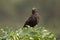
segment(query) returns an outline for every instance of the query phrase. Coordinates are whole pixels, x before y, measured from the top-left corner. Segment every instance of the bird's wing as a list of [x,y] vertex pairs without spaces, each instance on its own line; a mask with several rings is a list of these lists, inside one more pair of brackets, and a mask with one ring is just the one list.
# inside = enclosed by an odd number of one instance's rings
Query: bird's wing
[[26,23],[31,21],[32,17],[29,17],[26,22]]

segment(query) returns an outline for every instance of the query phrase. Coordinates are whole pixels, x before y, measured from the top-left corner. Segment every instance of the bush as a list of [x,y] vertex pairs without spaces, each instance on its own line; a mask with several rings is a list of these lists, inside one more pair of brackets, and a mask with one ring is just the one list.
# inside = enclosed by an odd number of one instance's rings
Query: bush
[[16,31],[12,31],[8,29],[10,31],[5,31],[2,29],[0,29],[0,31],[2,34],[0,38],[0,40],[56,40],[55,35],[51,32],[47,31],[44,27],[39,27],[31,28],[33,27],[30,27],[26,28],[20,28],[20,29]]

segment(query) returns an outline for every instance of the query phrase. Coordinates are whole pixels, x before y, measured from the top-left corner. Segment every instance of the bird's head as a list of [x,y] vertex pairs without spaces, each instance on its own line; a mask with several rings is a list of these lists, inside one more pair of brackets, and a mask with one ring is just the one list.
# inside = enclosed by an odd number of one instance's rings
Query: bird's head
[[36,8],[32,8],[32,14],[34,14],[38,12],[38,9]]

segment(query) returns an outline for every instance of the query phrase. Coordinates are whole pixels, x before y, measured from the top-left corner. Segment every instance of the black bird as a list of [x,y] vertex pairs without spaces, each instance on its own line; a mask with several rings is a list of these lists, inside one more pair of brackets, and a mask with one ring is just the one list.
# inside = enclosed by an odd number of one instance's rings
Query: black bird
[[[29,26],[32,27],[33,27],[38,24],[39,20],[39,14],[37,9],[36,8],[32,8],[32,14],[25,23],[23,27],[28,27]],[[28,25],[28,26],[27,26],[27,25]]]

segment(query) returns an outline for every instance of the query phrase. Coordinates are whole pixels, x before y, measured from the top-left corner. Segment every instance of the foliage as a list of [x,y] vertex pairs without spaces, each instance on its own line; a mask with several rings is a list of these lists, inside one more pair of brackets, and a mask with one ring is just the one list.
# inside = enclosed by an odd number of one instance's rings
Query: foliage
[[33,27],[30,27],[26,28],[21,28],[16,31],[11,30],[9,29],[5,31],[2,29],[0,29],[0,32],[3,34],[0,36],[0,40],[56,40],[55,36],[52,32],[48,32],[44,27],[37,27],[31,28]]

